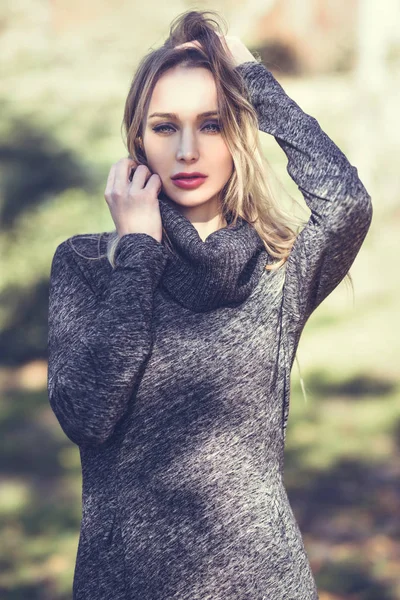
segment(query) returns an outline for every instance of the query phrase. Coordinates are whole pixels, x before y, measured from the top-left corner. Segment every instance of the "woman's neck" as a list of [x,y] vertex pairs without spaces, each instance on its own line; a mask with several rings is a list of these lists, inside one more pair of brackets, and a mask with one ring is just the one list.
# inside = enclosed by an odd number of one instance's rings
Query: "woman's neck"
[[168,198],[170,204],[191,223],[198,233],[200,238],[204,242],[210,234],[227,226],[227,223],[221,212],[220,201],[217,197],[214,198],[196,206],[188,206],[177,203]]

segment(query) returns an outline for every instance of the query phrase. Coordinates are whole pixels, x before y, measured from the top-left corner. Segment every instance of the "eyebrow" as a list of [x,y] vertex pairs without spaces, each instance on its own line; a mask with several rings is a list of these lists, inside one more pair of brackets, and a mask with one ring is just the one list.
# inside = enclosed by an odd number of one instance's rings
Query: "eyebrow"
[[[179,118],[177,114],[173,113],[166,113],[156,112],[149,116],[149,119],[155,117],[160,117],[164,118],[177,119]],[[197,115],[197,118],[209,116],[214,116],[214,115],[218,116],[220,114],[216,111],[207,111]]]

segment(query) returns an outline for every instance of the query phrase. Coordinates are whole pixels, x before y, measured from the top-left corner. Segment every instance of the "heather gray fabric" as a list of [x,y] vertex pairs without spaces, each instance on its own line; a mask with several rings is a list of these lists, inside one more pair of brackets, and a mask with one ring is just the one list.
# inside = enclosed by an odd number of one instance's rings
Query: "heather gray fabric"
[[341,281],[353,262],[368,231],[372,216],[371,200],[355,169],[313,118],[302,111],[261,63],[249,62],[239,66],[259,118],[259,129],[273,135],[288,157],[288,172],[298,185],[312,213],[283,268],[273,273],[262,269],[270,258],[251,226],[242,220],[213,233],[203,242],[190,222],[165,198],[159,198],[164,226],[177,252],[172,257],[164,245],[145,233],[124,235],[118,244],[115,271],[106,259],[88,260],[106,249],[107,235],[74,236],[57,246],[50,271],[48,399],[65,434],[79,446],[83,476],[81,529],[73,585],[74,600],[316,600],[318,596],[309,561],[283,482],[285,434],[289,410],[290,374],[301,332],[311,313]]

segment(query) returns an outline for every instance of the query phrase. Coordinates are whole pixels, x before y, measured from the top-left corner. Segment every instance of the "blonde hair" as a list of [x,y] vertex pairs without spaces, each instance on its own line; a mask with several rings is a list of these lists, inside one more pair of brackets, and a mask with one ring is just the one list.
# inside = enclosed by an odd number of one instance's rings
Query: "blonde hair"
[[[290,225],[297,228],[305,222],[300,222],[291,214],[285,212],[276,199],[273,186],[280,185],[262,151],[258,128],[258,116],[249,99],[245,83],[226,52],[218,34],[224,35],[217,21],[206,15],[219,16],[215,11],[188,11],[178,16],[171,24],[169,37],[161,47],[148,53],[140,62],[130,87],[126,101],[123,120],[124,138],[129,156],[138,163],[148,166],[145,152],[140,142],[145,124],[145,119],[155,85],[161,76],[168,70],[178,65],[187,68],[206,68],[213,74],[217,91],[218,110],[220,114],[221,134],[232,156],[234,167],[232,175],[219,193],[222,218],[230,214],[235,225],[238,215],[253,225],[263,241],[267,252],[277,260],[273,264],[265,265],[267,270],[279,269],[287,259],[297,235]],[[115,250],[119,239],[116,230],[108,239],[107,256],[113,267]],[[199,48],[175,48],[179,45],[195,39],[200,42],[204,51]],[[163,228],[163,238],[168,242],[167,234]]]
[[[281,195],[290,200],[292,206],[304,213],[304,209],[283,187],[263,153],[258,128],[258,117],[249,97],[245,82],[228,55],[220,39],[220,35],[226,35],[217,20],[223,18],[215,11],[196,11],[190,10],[178,15],[171,24],[169,37],[161,47],[150,51],[142,58],[135,73],[126,99],[122,124],[124,141],[130,157],[138,163],[148,166],[145,152],[141,143],[145,121],[153,90],[158,80],[167,70],[179,65],[186,68],[206,68],[213,74],[217,91],[218,110],[220,114],[221,134],[233,158],[234,167],[232,175],[220,192],[221,216],[225,218],[229,212],[235,225],[238,215],[253,225],[262,240],[268,253],[276,259],[273,264],[266,264],[265,270],[276,270],[283,267],[298,235],[308,219],[297,217],[293,211],[284,210],[281,200]],[[114,255],[119,241],[118,232],[109,232],[106,255],[98,255],[97,259],[107,257],[114,269],[115,265]],[[198,39],[203,49],[196,47],[175,48],[176,46]],[[173,252],[166,232],[163,227],[163,238]],[[306,401],[305,389],[299,367],[302,390]],[[260,56],[255,56],[256,62],[261,62]]]

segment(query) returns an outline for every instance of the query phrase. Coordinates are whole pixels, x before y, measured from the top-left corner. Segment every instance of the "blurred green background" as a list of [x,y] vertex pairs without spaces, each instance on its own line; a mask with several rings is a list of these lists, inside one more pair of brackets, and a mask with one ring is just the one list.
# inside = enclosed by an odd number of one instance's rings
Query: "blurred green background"
[[[372,196],[374,211],[372,226],[351,270],[355,288],[354,303],[350,287],[344,281],[313,314],[302,333],[298,354],[308,400],[303,399],[297,365],[293,366],[291,407],[287,434],[285,483],[310,559],[322,600],[394,600],[400,597],[400,491],[399,265],[400,181],[398,176],[400,63],[399,3],[395,0],[378,3],[367,0],[275,0],[209,3],[105,0],[18,0],[0,5],[0,44],[2,80],[0,91],[1,262],[0,467],[0,597],[9,600],[70,600],[81,513],[81,474],[78,448],[66,438],[49,406],[47,395],[47,317],[50,264],[57,245],[71,235],[115,229],[103,195],[110,166],[126,154],[120,131],[124,101],[136,66],[143,53],[165,41],[171,20],[188,9],[215,9],[228,21],[228,35],[238,35],[252,51],[257,51],[288,93],[308,113],[313,115],[349,158]],[[260,133],[265,154],[287,190],[305,206],[301,195],[287,173],[285,156],[272,136]]]

